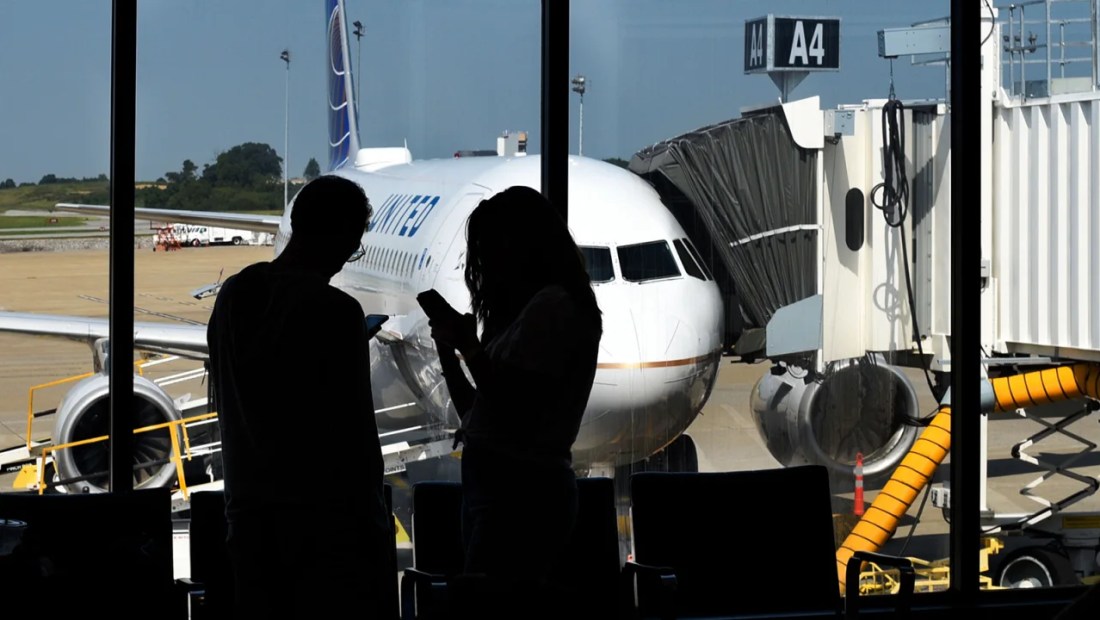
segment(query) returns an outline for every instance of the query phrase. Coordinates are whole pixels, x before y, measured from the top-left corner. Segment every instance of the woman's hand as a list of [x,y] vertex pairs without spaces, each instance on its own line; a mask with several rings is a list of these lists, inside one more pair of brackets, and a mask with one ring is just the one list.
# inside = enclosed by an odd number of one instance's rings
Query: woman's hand
[[467,313],[461,315],[447,316],[430,320],[431,336],[437,343],[437,348],[442,349],[458,350],[464,357],[468,358],[480,351],[481,345],[477,335],[477,323],[474,315]]

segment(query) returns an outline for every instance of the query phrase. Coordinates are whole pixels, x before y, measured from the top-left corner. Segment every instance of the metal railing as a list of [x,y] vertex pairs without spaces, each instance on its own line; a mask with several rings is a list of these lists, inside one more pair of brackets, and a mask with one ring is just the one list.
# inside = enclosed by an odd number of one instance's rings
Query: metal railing
[[[914,591],[919,593],[943,591],[948,589],[950,584],[950,567],[948,559],[940,559],[931,561],[910,557],[916,576]],[[884,568],[873,562],[867,562],[860,572],[859,585],[860,595],[881,595],[898,594],[901,582],[899,571],[894,568]],[[979,588],[984,589],[1004,589],[993,583],[993,578],[987,574],[990,568],[990,557],[1003,551],[1004,543],[998,539],[991,537],[981,537]]]
[[[42,411],[34,411],[34,398],[37,391],[81,380],[96,375],[95,371],[84,373],[32,386],[28,390],[28,401],[26,431],[26,446],[29,450],[33,449],[33,419],[56,413],[56,409],[50,409]],[[144,369],[164,363],[181,359],[177,356],[164,355],[156,358],[145,360],[136,360],[134,364],[136,371],[140,376],[144,376]]]
[[[1008,84],[1005,90],[1013,96],[1028,98],[1048,96],[1065,92],[1093,91],[1097,89],[1100,60],[1097,53],[1099,0],[1032,0],[998,6],[1004,70]],[[1077,83],[1066,82],[1072,78],[1077,78]]]
[[[107,441],[110,436],[102,435],[60,444],[35,445],[33,438],[33,424],[35,419],[55,414],[57,409],[35,411],[34,402],[36,393],[45,389],[74,382],[94,376],[96,372],[88,372],[32,386],[28,390],[28,401],[26,427],[27,449],[33,456],[37,451],[37,491],[42,495],[50,485],[62,485],[106,475],[108,472],[91,472],[72,479],[47,480],[47,467],[51,454],[59,451]],[[134,470],[170,463],[174,463],[177,474],[177,482],[185,500],[189,497],[183,463],[195,457],[220,451],[220,442],[199,446],[192,446],[189,428],[216,422],[216,411],[134,429],[134,435],[168,429],[171,440],[171,454],[159,460],[143,462],[134,464]],[[204,367],[173,373],[155,380],[156,385],[163,386],[201,378],[205,371]],[[183,359],[174,355],[161,355],[147,359],[135,360],[134,365],[137,374],[143,376],[149,368]]]
[[[156,424],[134,429],[133,433],[137,435],[158,430],[169,429],[172,452],[165,460],[138,463],[134,465],[134,470],[170,462],[175,466],[179,488],[185,501],[189,495],[183,463],[189,461],[195,456],[202,453],[192,447],[188,430],[192,425],[217,418],[217,412],[212,412]],[[96,443],[109,441],[109,434],[61,444],[43,447],[39,456],[38,477],[37,489],[39,494],[44,494],[51,481],[46,480],[47,463],[50,453]],[[105,476],[108,472],[103,471],[84,474],[78,478],[54,480],[54,485],[62,485],[99,476]]]

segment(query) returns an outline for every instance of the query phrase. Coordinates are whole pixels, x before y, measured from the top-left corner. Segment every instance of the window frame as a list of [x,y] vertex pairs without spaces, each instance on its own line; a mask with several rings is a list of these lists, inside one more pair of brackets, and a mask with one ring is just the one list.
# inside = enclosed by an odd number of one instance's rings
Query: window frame
[[[133,227],[124,224],[134,219],[135,204],[137,13],[137,1],[112,0],[111,173],[111,195],[109,324],[115,350],[134,350],[132,303],[134,295]],[[1052,593],[1043,591],[979,592],[980,515],[978,501],[979,415],[952,415],[951,480],[955,501],[951,508],[950,555],[952,570],[948,592],[923,594],[917,600],[942,600],[955,607],[997,607],[996,602],[1060,605],[1080,593],[1075,588]],[[569,108],[568,90],[560,85],[568,83],[569,37],[569,0],[541,0],[542,118],[543,155],[541,173],[543,191],[568,219],[568,179],[567,156]],[[968,275],[977,271],[980,264],[980,245],[972,242],[972,228],[963,226],[963,209],[952,210],[951,268],[952,300],[951,323],[955,353],[951,369],[951,402],[958,411],[979,411],[981,370],[980,347],[981,316],[974,312],[961,312],[956,309],[980,307],[980,292]],[[132,491],[130,434],[134,376],[128,365],[113,365],[109,372],[111,389],[109,410],[111,434],[110,480],[112,493]],[[980,96],[955,96],[951,102],[952,176],[959,179],[980,177],[980,158],[973,156],[973,134],[978,131]],[[980,5],[954,1],[951,10],[951,53],[956,58],[979,57]],[[950,63],[951,93],[976,93],[980,79],[978,63]],[[966,205],[965,183],[952,183],[952,204]]]

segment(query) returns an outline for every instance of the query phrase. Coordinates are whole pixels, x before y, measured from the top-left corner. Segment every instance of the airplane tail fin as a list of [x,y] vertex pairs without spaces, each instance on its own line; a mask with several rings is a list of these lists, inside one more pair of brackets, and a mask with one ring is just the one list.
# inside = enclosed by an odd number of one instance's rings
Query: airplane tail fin
[[343,0],[326,0],[326,10],[328,22],[328,38],[329,62],[328,83],[329,171],[335,170],[353,163],[359,148],[359,142],[353,82]]

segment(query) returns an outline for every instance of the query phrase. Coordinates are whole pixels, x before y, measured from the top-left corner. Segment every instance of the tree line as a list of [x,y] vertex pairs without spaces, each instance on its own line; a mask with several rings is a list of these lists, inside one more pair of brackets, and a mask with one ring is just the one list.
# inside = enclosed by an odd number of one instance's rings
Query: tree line
[[[136,202],[140,207],[216,211],[281,211],[283,207],[282,160],[271,146],[263,143],[248,142],[233,147],[219,154],[213,163],[204,164],[201,172],[191,159],[184,160],[179,171],[170,171],[157,180],[157,185],[137,189]],[[320,169],[315,159],[311,158],[303,176],[308,180],[320,175]],[[292,192],[300,187],[300,183],[290,183]]]
[[[106,174],[101,174],[96,177],[85,177],[81,178],[69,177],[58,177],[53,173],[42,176],[37,185],[66,184],[73,183],[106,182],[107,178]],[[12,178],[8,178],[0,183],[0,189],[10,189],[19,186],[34,186],[36,184],[32,182],[25,182],[17,184]]]
[[[271,145],[247,141],[218,154],[212,163],[204,164],[201,170],[190,158],[183,161],[180,170],[167,172],[154,183],[135,190],[136,205],[140,207],[185,210],[224,211],[283,211],[282,159]],[[108,179],[106,174],[78,179],[45,174],[39,182],[40,186],[60,184],[99,182],[105,185],[92,192],[82,191],[80,196],[72,198],[59,197],[57,201],[106,202],[109,198]],[[308,181],[320,176],[321,170],[316,158],[310,158],[301,176]],[[624,159],[612,157],[603,161],[625,168],[629,163]],[[16,182],[9,178],[0,183],[0,190],[17,187]],[[302,186],[300,182],[290,182],[291,194]],[[36,184],[23,182],[19,187]]]
[[[197,210],[240,211],[283,211],[282,159],[271,146],[263,143],[246,142],[218,154],[213,162],[203,165],[201,170],[191,159],[184,160],[179,171],[168,171],[154,183],[139,187],[135,193],[136,205],[140,207]],[[53,173],[42,176],[37,186],[69,184],[97,184],[93,190],[81,188],[79,196],[65,188],[58,188],[61,194],[51,191],[49,195],[59,202],[70,201],[105,203],[110,199],[107,174],[83,178],[59,177]],[[308,181],[320,175],[320,165],[311,157],[302,176]],[[0,190],[35,185],[29,182],[18,183],[9,178],[0,183]],[[296,191],[301,184],[291,182],[290,191]]]

